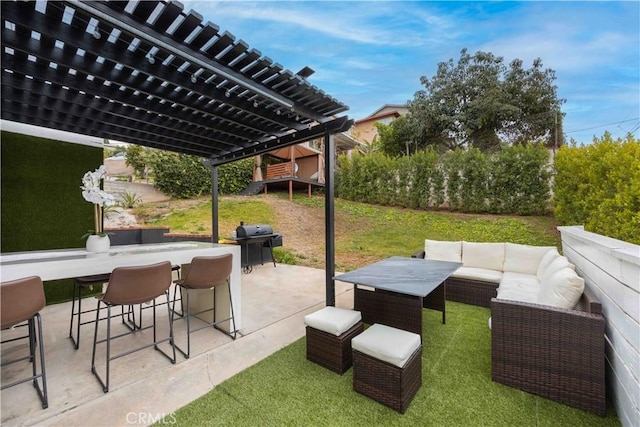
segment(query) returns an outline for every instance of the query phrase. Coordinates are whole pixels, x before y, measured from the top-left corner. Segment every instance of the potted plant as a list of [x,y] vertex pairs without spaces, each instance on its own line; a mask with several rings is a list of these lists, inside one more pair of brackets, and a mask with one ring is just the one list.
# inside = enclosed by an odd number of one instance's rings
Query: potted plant
[[104,178],[106,171],[105,166],[102,165],[93,172],[89,171],[83,176],[82,181],[83,185],[81,186],[83,198],[94,205],[94,230],[89,230],[82,238],[87,238],[86,247],[87,251],[92,252],[107,252],[110,247],[110,240],[107,233],[104,232],[103,225],[104,206],[113,206],[116,202],[114,196],[102,190],[100,186],[101,182]]

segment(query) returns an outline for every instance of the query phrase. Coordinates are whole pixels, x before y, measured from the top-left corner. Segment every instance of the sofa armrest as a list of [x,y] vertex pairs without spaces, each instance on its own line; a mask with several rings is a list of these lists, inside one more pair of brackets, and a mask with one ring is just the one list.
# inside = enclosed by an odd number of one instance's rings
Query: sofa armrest
[[589,289],[585,287],[584,291],[576,306],[573,310],[577,310],[593,314],[602,315],[602,306],[599,300],[593,295]]
[[423,250],[412,254],[411,257],[412,258],[420,258],[424,259],[425,257],[425,251]]
[[491,302],[492,368],[492,379],[497,382],[600,415],[605,415],[605,349],[604,338],[605,320],[601,313],[595,313],[595,299],[589,295],[581,298],[594,313],[579,309],[570,310],[536,304],[492,298]]

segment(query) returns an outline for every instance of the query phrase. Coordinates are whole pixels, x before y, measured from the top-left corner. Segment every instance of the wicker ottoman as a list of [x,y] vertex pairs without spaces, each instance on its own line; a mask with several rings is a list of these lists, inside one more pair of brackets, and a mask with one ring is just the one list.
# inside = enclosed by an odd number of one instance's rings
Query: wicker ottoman
[[337,373],[342,374],[352,366],[352,354],[351,341],[353,337],[361,333],[365,329],[361,320],[361,312],[328,306],[305,317],[306,335],[307,359]]
[[355,391],[367,396],[399,412],[404,413],[415,395],[421,386],[422,380],[422,354],[421,337],[417,334],[380,324],[375,324],[352,340],[353,354],[353,387]]

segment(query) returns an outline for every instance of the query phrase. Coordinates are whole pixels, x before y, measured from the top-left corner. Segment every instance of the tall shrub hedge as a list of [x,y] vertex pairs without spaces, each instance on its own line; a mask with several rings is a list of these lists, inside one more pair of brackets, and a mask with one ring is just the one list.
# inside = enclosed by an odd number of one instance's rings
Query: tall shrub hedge
[[560,225],[584,225],[586,230],[640,245],[640,140],[635,139],[629,134],[625,140],[619,139],[613,140],[610,134],[606,133],[601,139],[595,138],[592,145],[563,147],[557,152],[556,163],[557,173],[555,181],[554,193],[555,215]]
[[393,158],[377,152],[367,156],[355,156],[350,159],[343,155],[339,159],[339,177],[336,181],[336,192],[342,198],[369,203],[416,208],[435,208],[474,213],[513,213],[525,215],[546,213],[550,190],[551,175],[548,150],[540,146],[505,147],[501,152],[488,154],[475,149],[460,149],[440,155],[432,151],[419,152],[409,157]]
[[[211,169],[203,163],[203,158],[194,156],[159,150],[151,150],[147,160],[154,172],[155,186],[162,192],[172,197],[181,199],[198,197],[202,195],[211,194]],[[220,166],[218,172],[218,188],[220,194],[237,194],[249,185],[252,180],[252,173],[253,159],[249,158]]]

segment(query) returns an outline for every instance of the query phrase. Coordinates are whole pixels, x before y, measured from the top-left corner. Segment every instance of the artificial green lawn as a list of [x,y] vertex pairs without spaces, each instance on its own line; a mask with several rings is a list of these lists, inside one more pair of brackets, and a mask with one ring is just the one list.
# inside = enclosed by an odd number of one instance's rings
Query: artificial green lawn
[[221,384],[204,396],[174,413],[176,426],[389,426],[397,425],[422,426],[617,426],[621,424],[610,404],[604,418],[511,388],[491,381],[490,331],[487,325],[490,309],[451,302],[447,302],[447,325],[441,325],[441,312],[423,310],[423,371],[422,386],[404,415],[400,414],[352,390],[352,369],[341,376],[306,360],[304,337]]

